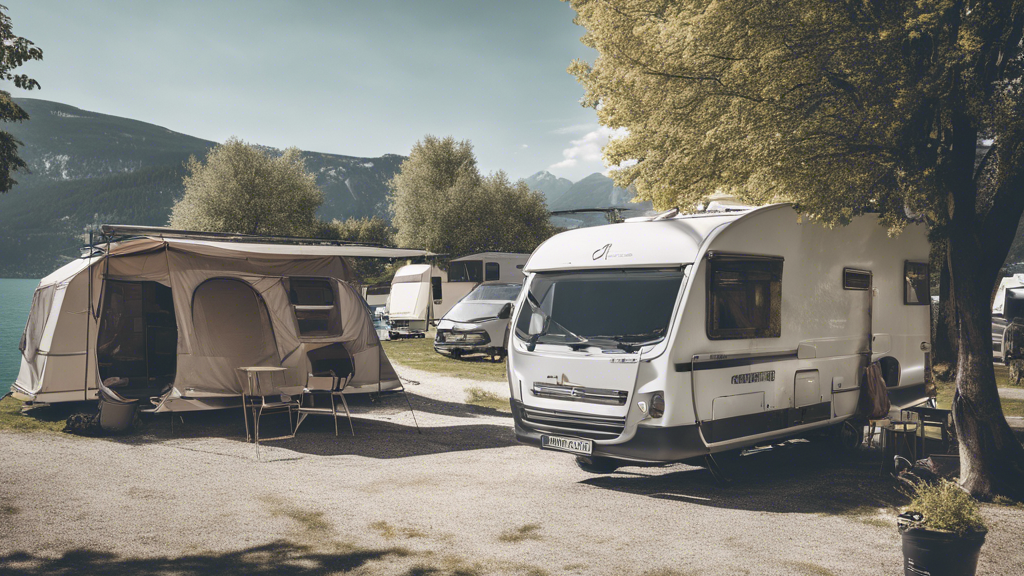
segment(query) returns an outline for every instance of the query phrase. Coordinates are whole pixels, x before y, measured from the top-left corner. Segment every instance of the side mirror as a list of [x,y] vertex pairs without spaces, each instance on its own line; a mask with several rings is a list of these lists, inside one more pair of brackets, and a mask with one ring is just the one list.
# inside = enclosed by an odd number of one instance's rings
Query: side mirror
[[546,331],[548,323],[548,317],[540,312],[535,312],[531,314],[528,334],[533,335],[538,335],[542,334]]
[[512,313],[512,303],[506,303],[499,311],[497,314],[497,318],[500,319],[505,320],[510,318]]

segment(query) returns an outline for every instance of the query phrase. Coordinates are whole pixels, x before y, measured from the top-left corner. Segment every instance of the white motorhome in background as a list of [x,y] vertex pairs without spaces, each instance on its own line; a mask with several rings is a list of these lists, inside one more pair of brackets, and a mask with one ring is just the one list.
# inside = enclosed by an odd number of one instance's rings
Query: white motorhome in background
[[1004,362],[1007,361],[1004,349],[1005,333],[1007,326],[1016,318],[1024,318],[1024,274],[1016,274],[1012,276],[1002,278],[996,292],[992,308],[992,331],[993,353],[994,358]]
[[409,337],[423,337],[429,326],[439,320],[460,300],[482,282],[506,282],[521,283],[524,278],[523,268],[530,255],[513,253],[487,252],[465,256],[450,261],[447,272],[434,264],[412,264],[400,268],[393,279],[387,303],[387,312],[391,326],[390,334],[392,338]]
[[516,306],[508,359],[509,385],[517,438],[523,442],[576,454],[580,466],[593,472],[609,471],[625,462],[656,463],[702,459],[714,469],[712,455],[831,426],[859,439],[863,427],[841,425],[855,415],[862,377],[869,362],[880,361],[893,404],[908,405],[925,401],[925,369],[930,341],[928,266],[929,246],[924,225],[911,225],[892,238],[874,215],[860,216],[847,226],[830,229],[797,214],[790,205],[775,205],[743,211],[681,216],[670,214],[560,233],[538,247],[525,268],[528,276]]

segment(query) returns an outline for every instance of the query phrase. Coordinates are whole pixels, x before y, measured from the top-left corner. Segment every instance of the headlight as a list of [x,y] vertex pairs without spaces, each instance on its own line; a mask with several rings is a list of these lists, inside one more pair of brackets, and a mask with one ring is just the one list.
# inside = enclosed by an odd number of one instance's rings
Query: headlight
[[663,416],[665,409],[665,403],[663,395],[659,393],[652,395],[649,410],[649,415],[653,418],[659,418]]

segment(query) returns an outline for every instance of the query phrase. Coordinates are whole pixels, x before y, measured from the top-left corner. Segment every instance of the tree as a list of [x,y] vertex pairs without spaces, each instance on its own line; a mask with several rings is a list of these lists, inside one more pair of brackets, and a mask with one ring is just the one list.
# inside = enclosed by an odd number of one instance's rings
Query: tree
[[[36,89],[40,87],[38,82],[24,74],[15,74],[14,70],[30,60],[42,60],[43,52],[30,41],[13,33],[13,26],[6,7],[0,4],[0,79],[12,82],[16,88],[27,90]],[[27,170],[27,166],[18,153],[18,147],[23,144],[6,131],[0,130],[0,193],[7,193],[17,182],[11,174],[20,170]],[[29,115],[15,103],[9,92],[0,90],[0,121],[7,122],[29,120]]]
[[311,236],[321,230],[315,214],[323,200],[323,193],[316,185],[315,176],[306,170],[299,150],[291,147],[278,156],[233,137],[207,152],[205,164],[192,156],[186,164],[187,174],[184,179],[185,194],[172,208],[170,227],[192,230],[264,235]]
[[[396,230],[385,220],[377,216],[358,218],[349,218],[343,221],[336,219],[324,225],[324,230],[320,233],[319,237],[355,243],[393,247]],[[377,258],[359,258],[354,261],[355,268],[360,278],[365,282],[371,284],[389,280],[393,273],[385,260]]]
[[399,172],[390,183],[393,221],[398,231],[396,238],[398,245],[421,247],[434,252],[456,256],[483,251],[529,252],[554,233],[542,194],[531,191],[523,181],[511,182],[505,173],[499,171],[486,177],[480,176],[471,144],[467,141],[456,142],[451,136],[441,139],[428,135],[415,144],[408,159],[403,162]]
[[[604,126],[628,129],[628,135],[607,145],[604,156],[610,164],[638,161],[614,174],[618,186],[635,185],[638,195],[662,207],[695,205],[711,191],[730,191],[758,203],[782,198],[795,202],[799,211],[830,225],[843,225],[856,215],[874,211],[896,233],[917,213],[929,222],[933,241],[944,241],[958,358],[953,412],[960,439],[962,487],[981,499],[1004,495],[1024,501],[1024,449],[1012,433],[1002,413],[992,365],[990,297],[1024,209],[1024,60],[1021,55],[1024,2],[986,0],[690,0],[571,0],[579,23],[588,30],[582,41],[600,54],[592,66],[578,60],[569,67],[586,89],[584,104],[594,106]],[[976,152],[991,144],[978,161]]]

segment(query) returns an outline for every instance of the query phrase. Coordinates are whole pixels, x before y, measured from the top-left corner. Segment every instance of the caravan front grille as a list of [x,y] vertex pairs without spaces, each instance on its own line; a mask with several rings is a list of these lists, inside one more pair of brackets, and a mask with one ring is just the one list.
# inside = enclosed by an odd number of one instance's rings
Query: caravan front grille
[[617,417],[594,415],[542,409],[523,406],[519,409],[522,421],[538,431],[556,434],[560,433],[594,439],[609,439],[617,437],[623,432],[625,424],[625,417]]

